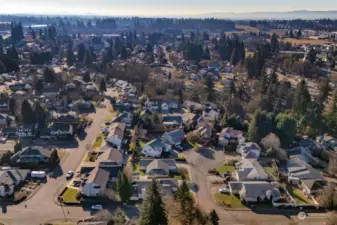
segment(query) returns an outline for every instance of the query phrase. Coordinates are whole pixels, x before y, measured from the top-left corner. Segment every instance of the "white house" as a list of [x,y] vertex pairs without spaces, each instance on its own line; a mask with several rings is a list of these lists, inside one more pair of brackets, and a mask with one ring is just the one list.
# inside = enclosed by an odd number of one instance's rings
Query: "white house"
[[166,144],[171,145],[181,145],[181,143],[184,139],[185,135],[184,131],[180,129],[165,133],[162,137],[162,139]]
[[117,147],[120,147],[124,138],[124,134],[126,126],[124,123],[114,123],[111,125],[110,132],[107,139],[105,140],[109,143]]
[[4,197],[9,196],[13,194],[16,186],[25,181],[27,176],[29,172],[29,170],[13,169],[9,168],[11,169],[1,169],[0,172],[0,197]]
[[258,159],[260,155],[261,149],[258,144],[257,144],[253,142],[248,142],[238,146],[237,149],[237,153],[241,155],[244,160],[246,158],[251,159]]
[[263,181],[256,181],[254,182],[229,182],[229,189],[232,194],[238,194],[240,197],[240,199],[245,201],[246,202],[257,202],[261,201],[270,200],[276,201],[280,199],[280,193],[278,189],[274,187],[271,183]]
[[155,139],[145,144],[142,148],[142,152],[145,156],[154,157],[160,157],[163,151],[168,151],[170,150],[170,146],[163,143],[164,142],[160,139]]
[[257,160],[244,159],[234,165],[237,169],[237,170],[234,174],[235,179],[239,181],[245,181],[268,180],[269,178],[268,174],[267,174],[263,168]]
[[82,165],[81,171],[86,171],[91,170],[88,178],[86,182],[81,191],[84,196],[91,197],[95,197],[103,195],[106,189],[108,182],[115,182],[118,176],[118,172],[122,170],[125,163],[124,156],[119,150],[113,148],[108,150],[104,150],[98,157],[94,164],[95,165]]
[[19,137],[35,137],[36,135],[36,124],[25,124],[17,128],[16,135]]

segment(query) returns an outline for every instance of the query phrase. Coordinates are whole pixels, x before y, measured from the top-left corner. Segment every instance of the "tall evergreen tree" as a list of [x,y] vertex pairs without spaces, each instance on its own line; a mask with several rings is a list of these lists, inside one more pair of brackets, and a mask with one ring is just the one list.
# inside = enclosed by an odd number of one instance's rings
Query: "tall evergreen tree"
[[48,161],[49,167],[53,169],[54,168],[58,165],[60,161],[57,150],[53,150],[50,157]]
[[23,122],[27,124],[33,123],[37,120],[36,119],[33,108],[32,107],[28,100],[24,100],[22,103],[21,113]]
[[206,90],[207,94],[207,101],[213,101],[214,97],[214,93],[213,95],[214,89],[213,91],[214,86],[212,78],[209,76],[208,75],[205,79]]
[[162,197],[159,191],[158,182],[154,179],[153,179],[151,184],[146,191],[145,196],[142,207],[140,217],[140,225],[168,225],[168,221],[164,203],[162,199]]
[[1,60],[0,61],[0,74],[5,73],[6,73],[6,68],[4,64],[3,64]]
[[83,81],[86,82],[90,82],[91,80],[90,74],[88,70],[87,72],[84,73],[83,77]]
[[304,116],[309,108],[310,108],[311,102],[311,97],[306,83],[305,80],[303,80],[296,86],[293,102],[293,110],[296,114],[300,116]]
[[297,123],[296,119],[289,115],[290,114],[283,113],[281,113],[277,115],[276,120],[276,131],[277,135],[282,141],[282,147],[286,147],[285,148],[289,147],[292,143],[296,135],[296,129]]
[[271,43],[271,49],[273,53],[274,51],[274,53],[278,51],[279,49],[279,42],[276,34],[274,32],[273,34],[270,41]]
[[239,61],[239,53],[237,48],[234,48],[234,49],[231,56],[231,64],[235,66],[236,66],[236,65]]
[[192,195],[185,180],[184,180],[180,186],[179,186],[176,194],[176,198],[178,202],[179,205],[180,217],[181,224],[188,225],[192,224],[195,214],[194,200]]
[[78,61],[82,62],[84,61],[84,57],[86,49],[84,44],[82,43],[78,45],[78,50],[77,48],[78,54],[77,54],[78,56]]
[[93,62],[93,58],[90,50],[88,49],[85,50],[84,60],[84,64],[89,67],[91,67]]
[[219,225],[220,218],[219,217],[215,210],[214,209],[210,211],[209,215],[209,219],[211,224],[209,225]]
[[9,101],[8,106],[9,104],[9,112],[12,114],[10,115],[15,115],[16,104],[16,100],[14,98],[10,98]]
[[45,82],[50,83],[54,83],[56,80],[56,76],[55,72],[53,68],[49,68],[49,67],[45,69],[44,72],[44,78]]
[[126,176],[126,175],[124,172],[120,171],[118,175],[117,184],[117,192],[119,196],[122,203],[128,202],[132,194],[132,185]]
[[47,117],[46,112],[42,106],[41,107],[41,103],[37,102],[35,105],[35,109],[34,111],[36,119],[36,120],[39,124],[40,126],[44,127],[46,124],[46,119]]
[[99,88],[101,92],[106,92],[107,91],[106,86],[106,84],[105,79],[101,79],[100,86],[100,88]]
[[67,65],[70,67],[74,65],[74,54],[72,46],[72,43],[69,43],[67,51]]

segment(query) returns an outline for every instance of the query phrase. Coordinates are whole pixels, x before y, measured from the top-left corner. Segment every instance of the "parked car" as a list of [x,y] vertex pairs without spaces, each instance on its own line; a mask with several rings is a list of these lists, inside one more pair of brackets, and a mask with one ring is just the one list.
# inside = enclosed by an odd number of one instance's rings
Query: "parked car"
[[7,141],[7,137],[2,137],[1,139],[1,143],[6,143]]
[[66,175],[66,179],[70,179],[74,176],[74,172],[72,171],[68,171],[68,173]]
[[103,210],[103,209],[102,205],[92,205],[91,208],[91,210],[95,211],[99,211]]
[[222,188],[218,190],[220,191],[219,192],[223,194],[227,194],[231,192],[226,188]]

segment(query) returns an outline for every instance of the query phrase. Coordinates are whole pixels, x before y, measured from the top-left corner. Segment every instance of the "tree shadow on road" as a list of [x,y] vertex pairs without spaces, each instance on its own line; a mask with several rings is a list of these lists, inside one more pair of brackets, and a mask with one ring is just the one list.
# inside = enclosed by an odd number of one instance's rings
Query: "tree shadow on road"
[[78,133],[78,137],[80,141],[82,141],[86,138],[87,134],[87,133],[84,129],[79,135]]
[[196,152],[203,156],[204,157],[208,159],[215,159],[214,155],[214,151],[208,148],[199,148]]
[[78,148],[79,146],[78,140],[77,140],[74,138],[73,138],[69,140],[52,140],[48,142],[48,146],[51,147],[63,149],[65,149]]
[[61,167],[60,166],[59,164],[49,175],[49,177],[53,179],[57,179],[57,178],[62,176],[64,173]]

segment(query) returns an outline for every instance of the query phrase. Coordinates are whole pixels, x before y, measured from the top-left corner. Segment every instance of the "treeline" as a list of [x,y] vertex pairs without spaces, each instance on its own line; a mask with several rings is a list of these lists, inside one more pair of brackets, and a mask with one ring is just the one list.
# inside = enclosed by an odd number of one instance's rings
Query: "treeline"
[[13,46],[7,49],[6,53],[4,53],[4,51],[1,45],[0,46],[0,74],[3,73],[7,73],[20,70],[19,69],[19,57],[15,47]]

